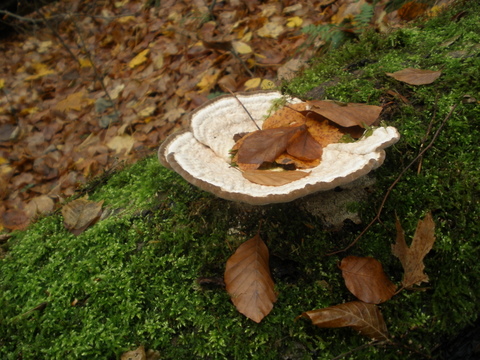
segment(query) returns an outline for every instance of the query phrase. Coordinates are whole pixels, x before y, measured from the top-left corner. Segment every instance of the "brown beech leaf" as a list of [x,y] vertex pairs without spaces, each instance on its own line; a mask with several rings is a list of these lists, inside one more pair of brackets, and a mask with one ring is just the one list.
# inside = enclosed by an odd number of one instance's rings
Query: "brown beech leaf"
[[305,312],[301,316],[305,317],[310,319],[314,325],[325,328],[350,327],[356,330],[361,334],[375,340],[388,340],[388,332],[382,315],[377,306],[373,304],[369,304],[359,301],[354,301],[322,309],[314,310]]
[[424,85],[433,83],[441,74],[443,72],[439,71],[425,70],[411,68],[407,68],[393,73],[386,73],[386,75],[392,77],[397,80],[411,85]]
[[224,278],[226,289],[238,311],[255,322],[259,323],[272,309],[277,296],[274,290],[274,283],[271,276],[269,265],[269,253],[268,249],[258,234],[256,236],[240,245],[234,254],[227,260]]
[[299,133],[291,140],[286,149],[288,154],[301,160],[308,161],[312,161],[316,159],[320,159],[322,155],[323,150],[321,145],[316,141],[307,129]]
[[384,272],[381,263],[377,260],[371,257],[363,257],[349,256],[341,260],[340,267],[346,286],[359,300],[368,303],[378,304],[390,299],[395,293],[396,287],[388,278]]
[[279,171],[263,170],[248,170],[242,172],[243,177],[251,182],[262,185],[273,186],[279,186],[287,184],[305,177],[311,172],[296,171],[294,170]]
[[[20,209],[12,209],[2,213],[1,221],[3,226],[4,227],[11,230],[22,230],[28,226],[30,219],[25,211]],[[1,230],[1,225],[0,228]]]
[[403,229],[398,218],[397,217],[396,224],[397,232],[396,243],[392,247],[392,253],[400,259],[404,270],[404,276],[401,284],[406,288],[410,288],[415,284],[419,285],[422,282],[428,282],[429,278],[424,272],[425,264],[424,266],[423,260],[426,255],[432,248],[435,241],[435,224],[431,214],[429,211],[423,220],[419,220],[416,230],[411,243],[410,248],[406,243]]
[[255,164],[259,166],[265,162],[273,162],[278,156],[284,152],[293,136],[306,129],[305,125],[300,126],[275,128],[264,130],[259,130],[244,138],[242,143],[238,150],[238,163],[247,164]]
[[364,127],[365,125],[369,126],[375,123],[379,116],[382,110],[382,107],[357,103],[338,103],[333,101],[321,100],[307,101],[311,108],[310,111],[314,112],[343,127],[348,127],[357,126]]
[[79,235],[98,220],[102,212],[103,200],[96,202],[81,198],[82,199],[77,199],[65,205],[62,209],[62,214],[64,218],[64,224],[67,229],[75,235]]

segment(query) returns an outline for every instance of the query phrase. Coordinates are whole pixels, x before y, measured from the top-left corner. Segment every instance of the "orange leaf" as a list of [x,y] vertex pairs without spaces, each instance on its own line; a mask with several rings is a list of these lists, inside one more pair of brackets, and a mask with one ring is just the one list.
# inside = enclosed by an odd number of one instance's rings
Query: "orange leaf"
[[378,304],[390,299],[395,293],[396,287],[388,278],[384,272],[381,263],[372,257],[364,257],[348,256],[341,261],[340,268],[347,287],[357,298],[367,303]]
[[433,83],[441,74],[441,71],[423,70],[419,69],[408,68],[392,73],[386,73],[386,75],[392,77],[397,80],[412,85],[424,85]]
[[377,306],[373,304],[369,304],[359,301],[354,301],[322,309],[305,312],[301,316],[309,318],[313,324],[319,327],[329,328],[344,327],[351,327],[359,332],[363,335],[376,340],[388,340],[388,332],[382,315]]
[[235,253],[228,259],[224,276],[227,291],[231,297],[233,303],[239,312],[254,321],[258,323],[272,310],[273,304],[277,298],[274,288],[274,283],[270,274],[268,249],[258,234],[238,247]]
[[253,170],[248,170],[242,172],[243,177],[252,182],[257,184],[271,186],[279,186],[284,185],[303,178],[309,174],[309,172],[297,171],[292,171],[288,170],[284,171]]
[[425,264],[424,266],[423,260],[425,256],[432,248],[435,241],[435,225],[431,214],[429,211],[424,219],[419,221],[410,247],[406,243],[403,229],[398,218],[396,221],[397,234],[396,243],[392,247],[392,253],[400,259],[405,273],[401,284],[406,288],[410,288],[415,284],[419,285],[422,282],[428,282],[429,278],[424,272]]
[[369,126],[375,123],[379,116],[382,110],[382,107],[357,103],[346,103],[346,104],[323,100],[315,100],[306,102],[311,106],[310,111],[314,112],[343,127],[360,126],[364,128],[365,124]]
[[90,201],[85,199],[77,199],[65,205],[62,209],[62,214],[64,218],[64,224],[67,229],[75,235],[79,235],[98,220],[102,212],[103,199],[99,202]]

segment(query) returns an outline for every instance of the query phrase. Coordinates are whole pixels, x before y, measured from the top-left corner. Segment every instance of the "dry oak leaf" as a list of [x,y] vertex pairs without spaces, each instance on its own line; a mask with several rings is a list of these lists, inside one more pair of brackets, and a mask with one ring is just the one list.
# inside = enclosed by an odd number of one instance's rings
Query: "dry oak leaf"
[[378,304],[389,300],[395,293],[396,287],[388,278],[384,272],[381,263],[377,260],[371,257],[365,257],[349,256],[342,259],[340,266],[345,283],[350,292],[356,296],[360,300],[367,303]]
[[410,247],[406,244],[404,231],[397,216],[396,223],[397,235],[396,242],[392,247],[392,253],[401,260],[404,271],[404,276],[402,282],[403,287],[410,288],[415,284],[419,285],[422,282],[428,282],[429,278],[424,272],[425,264],[424,266],[423,260],[426,255],[432,248],[435,241],[435,224],[430,212],[426,214],[423,220],[419,220],[416,230],[411,243]]
[[258,323],[273,309],[273,304],[276,300],[277,296],[274,290],[274,283],[270,273],[269,262],[269,252],[267,247],[258,234],[241,245],[240,245],[234,254],[227,260],[224,281],[226,285],[226,289],[238,311],[250,319]]
[[315,326],[326,328],[350,327],[356,330],[361,334],[375,340],[388,340],[388,331],[383,316],[377,306],[373,304],[369,304],[359,301],[354,301],[322,309],[314,310],[305,312],[301,316],[310,319]]
[[334,101],[322,100],[307,101],[310,108],[309,110],[318,114],[343,127],[349,127],[356,126],[365,127],[365,125],[370,126],[377,120],[382,110],[382,107],[358,103],[339,103]]
[[411,68],[407,68],[393,73],[386,73],[386,75],[392,77],[397,80],[406,83],[410,85],[424,85],[433,83],[440,76],[442,72],[440,71],[424,70]]
[[64,225],[69,231],[75,235],[79,235],[100,218],[102,211],[103,200],[98,202],[90,201],[83,198],[73,200],[73,201],[65,205],[62,209],[62,214],[64,218]]
[[242,172],[243,177],[253,183],[269,186],[281,186],[300,179],[306,177],[311,172],[295,171],[288,170],[286,171],[280,171],[258,170],[247,170]]

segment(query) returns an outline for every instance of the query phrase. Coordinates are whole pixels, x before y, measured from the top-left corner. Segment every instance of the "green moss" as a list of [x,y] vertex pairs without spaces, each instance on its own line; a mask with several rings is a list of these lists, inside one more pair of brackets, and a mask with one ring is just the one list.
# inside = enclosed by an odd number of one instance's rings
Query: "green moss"
[[[388,197],[380,219],[346,254],[325,256],[330,252],[344,247],[354,240],[361,228],[352,226],[336,233],[323,231],[315,218],[288,203],[262,207],[242,207],[200,191],[160,165],[155,157],[148,158],[114,175],[104,184],[88,193],[91,200],[104,200],[110,215],[77,237],[66,231],[58,214],[40,220],[24,232],[15,232],[9,242],[9,253],[0,263],[0,358],[5,359],[39,359],[118,358],[121,353],[142,344],[161,353],[162,358],[255,359],[328,359],[362,346],[368,341],[348,329],[320,329],[303,320],[294,319],[304,311],[333,305],[355,299],[345,287],[337,263],[345,255],[372,256],[380,260],[390,278],[398,284],[403,276],[400,262],[391,253],[390,246],[395,238],[395,214],[399,217],[408,239],[412,237],[418,220],[431,210],[436,224],[436,241],[433,251],[425,257],[426,272],[431,278],[424,291],[404,291],[380,306],[393,340],[392,344],[355,350],[349,358],[398,359],[421,357],[414,351],[429,355],[443,342],[477,317],[480,310],[479,251],[480,186],[478,161],[480,132],[478,103],[462,102],[464,94],[479,98],[480,59],[478,46],[480,33],[480,5],[469,1],[466,16],[455,22],[449,20],[458,8],[416,27],[401,29],[386,36],[367,31],[355,42],[312,62],[312,68],[283,87],[286,92],[302,97],[310,90],[332,80],[325,90],[326,98],[352,102],[366,102],[384,106],[383,120],[399,129],[402,141],[387,150],[386,162],[376,172],[377,184],[367,203],[355,204],[366,224],[374,217],[387,189],[402,171],[432,139],[433,134],[454,105],[458,106],[422,160],[405,173]],[[223,289],[201,287],[196,280],[204,276],[222,277],[226,260],[239,245],[257,232],[261,221],[260,233],[274,256],[294,264],[295,272],[290,278],[276,277],[279,297],[273,311],[258,325],[238,314]],[[385,75],[407,67],[442,69],[442,76],[432,85],[414,86],[403,84]],[[408,100],[408,105],[391,93],[399,93]],[[433,130],[426,136],[430,122]]]

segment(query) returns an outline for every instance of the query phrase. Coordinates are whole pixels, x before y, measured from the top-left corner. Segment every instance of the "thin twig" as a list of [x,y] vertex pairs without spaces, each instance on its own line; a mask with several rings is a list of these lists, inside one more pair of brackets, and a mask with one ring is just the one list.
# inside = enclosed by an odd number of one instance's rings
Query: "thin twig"
[[258,130],[262,130],[261,129],[255,121],[244,105],[243,105],[237,97],[231,90],[227,88],[227,90],[236,100],[243,108],[250,118],[257,128]]
[[329,253],[327,256],[329,256],[343,252],[349,249],[356,244],[361,237],[365,234],[376,221],[378,221],[383,210],[383,208],[391,192],[396,185],[409,168],[413,166],[416,162],[419,159],[423,156],[425,152],[431,148],[439,135],[441,130],[444,126],[455,110],[459,103],[456,103],[452,108],[448,114],[444,119],[433,136],[431,141],[401,172],[395,180],[388,189],[380,205],[376,215],[372,220],[365,228],[346,248]]
[[81,45],[88,58],[89,61],[92,66],[94,73],[95,79],[99,81],[100,84],[108,99],[112,105],[116,116],[119,117],[119,115],[116,104],[111,97],[105,85],[103,76],[100,76],[100,74],[97,67],[94,62],[90,52],[86,46],[84,39],[78,26],[76,22],[72,21],[73,24],[79,37]]

